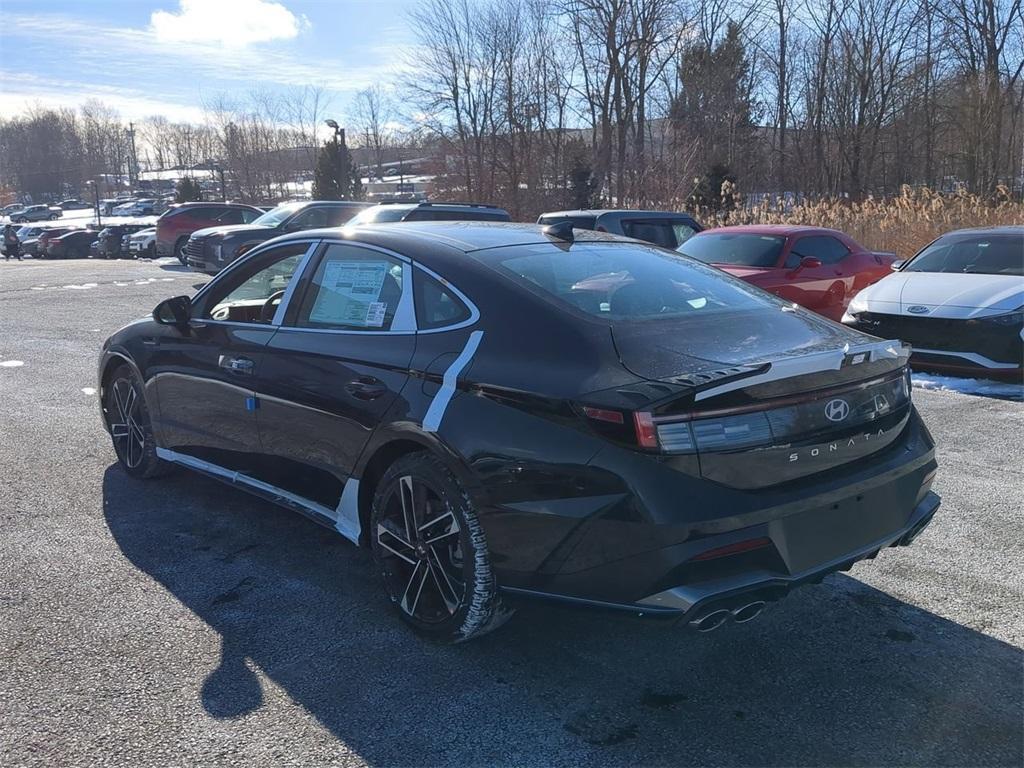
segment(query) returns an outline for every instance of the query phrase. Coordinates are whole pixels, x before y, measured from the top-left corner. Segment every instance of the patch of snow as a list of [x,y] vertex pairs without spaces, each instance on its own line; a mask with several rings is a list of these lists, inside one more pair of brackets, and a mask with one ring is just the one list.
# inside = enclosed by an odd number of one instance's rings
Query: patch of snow
[[1024,384],[1020,384],[983,379],[954,377],[914,372],[912,376],[912,382],[914,387],[927,390],[938,391],[949,391],[964,394],[1006,398],[1024,401]]
[[98,283],[87,283],[79,285],[73,284],[61,286],[66,289],[79,290],[86,290],[98,287]]
[[19,360],[6,360],[4,361],[0,361],[0,367],[12,368],[15,367],[20,367],[24,365],[24,362]]
[[85,387],[80,390],[85,394],[88,395],[92,395],[96,394],[96,389],[92,387]]

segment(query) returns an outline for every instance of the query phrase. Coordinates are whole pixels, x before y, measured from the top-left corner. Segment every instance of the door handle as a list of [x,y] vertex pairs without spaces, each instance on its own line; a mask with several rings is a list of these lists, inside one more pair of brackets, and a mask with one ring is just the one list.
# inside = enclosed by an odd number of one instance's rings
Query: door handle
[[255,362],[249,358],[241,357],[236,358],[224,355],[221,355],[218,363],[220,367],[234,373],[244,375],[253,375],[255,368]]
[[387,390],[386,386],[377,379],[370,377],[361,377],[361,378],[350,381],[344,387],[347,392],[354,397],[365,400],[372,400],[377,398],[384,394]]

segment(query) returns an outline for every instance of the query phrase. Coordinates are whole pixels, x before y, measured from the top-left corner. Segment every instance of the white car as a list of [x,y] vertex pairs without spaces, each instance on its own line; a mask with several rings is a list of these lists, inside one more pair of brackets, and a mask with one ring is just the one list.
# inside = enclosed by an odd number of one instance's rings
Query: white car
[[141,257],[152,258],[155,253],[156,227],[141,230],[128,236],[128,246],[130,254],[135,258]]
[[901,339],[913,346],[912,365],[922,368],[1004,377],[1020,381],[1024,371],[1024,226],[1009,226],[984,229],[962,230],[943,235],[908,261],[893,264],[897,271],[858,293],[849,305],[842,323],[876,336]]

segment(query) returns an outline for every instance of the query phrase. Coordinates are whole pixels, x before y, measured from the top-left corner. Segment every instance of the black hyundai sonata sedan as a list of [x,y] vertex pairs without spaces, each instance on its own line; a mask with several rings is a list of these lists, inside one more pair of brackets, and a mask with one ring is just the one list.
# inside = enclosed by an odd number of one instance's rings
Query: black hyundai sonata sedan
[[102,416],[120,462],[130,475],[149,478],[181,464],[310,516],[372,551],[389,599],[408,625],[439,640],[462,641],[500,625],[516,597],[535,597],[680,622],[702,631],[751,619],[792,588],[914,539],[934,515],[940,500],[930,489],[936,469],[932,439],[911,403],[905,347],[833,323],[682,255],[610,235],[528,225],[439,222],[309,231],[270,240],[232,265],[192,297],[174,297],[106,340],[99,364]]

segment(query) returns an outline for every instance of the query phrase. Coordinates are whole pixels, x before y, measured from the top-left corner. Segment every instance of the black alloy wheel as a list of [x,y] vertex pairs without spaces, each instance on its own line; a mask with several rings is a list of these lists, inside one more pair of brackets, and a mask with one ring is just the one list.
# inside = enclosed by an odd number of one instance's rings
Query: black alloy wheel
[[104,390],[103,411],[119,463],[130,475],[141,478],[152,477],[166,472],[173,466],[158,458],[150,419],[141,384],[129,365],[122,365],[111,376]]
[[187,258],[185,252],[185,247],[186,247],[188,238],[182,237],[175,243],[174,254],[178,259],[181,264],[187,266]]
[[426,452],[409,454],[399,459],[385,474],[378,487],[371,514],[371,538],[375,560],[382,574],[388,595],[404,621],[420,633],[444,642],[459,642],[484,633],[501,625],[512,614],[503,605],[491,569],[484,535],[471,502],[456,479],[440,460]]

